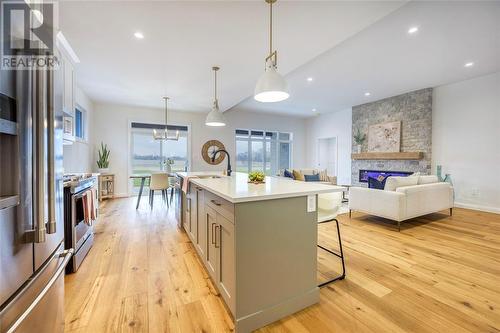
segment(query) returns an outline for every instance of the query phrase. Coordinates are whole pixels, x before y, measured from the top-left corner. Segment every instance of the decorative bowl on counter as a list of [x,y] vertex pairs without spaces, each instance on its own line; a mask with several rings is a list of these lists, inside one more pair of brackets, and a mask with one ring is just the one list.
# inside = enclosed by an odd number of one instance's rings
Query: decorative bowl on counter
[[254,172],[250,172],[248,176],[248,183],[259,184],[265,183],[265,175],[263,172],[259,171],[252,171]]

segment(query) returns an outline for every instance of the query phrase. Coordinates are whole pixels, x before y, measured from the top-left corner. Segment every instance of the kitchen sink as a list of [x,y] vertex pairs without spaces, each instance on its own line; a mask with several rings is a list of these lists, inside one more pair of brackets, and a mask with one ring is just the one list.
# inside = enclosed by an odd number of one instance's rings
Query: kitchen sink
[[213,175],[199,175],[201,176],[197,176],[197,178],[204,179],[215,179],[220,178],[223,176]]

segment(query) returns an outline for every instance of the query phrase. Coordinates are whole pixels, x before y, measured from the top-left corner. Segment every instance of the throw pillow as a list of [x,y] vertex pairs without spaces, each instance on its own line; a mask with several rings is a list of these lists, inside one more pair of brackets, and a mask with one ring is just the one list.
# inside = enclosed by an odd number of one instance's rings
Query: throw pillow
[[289,178],[294,179],[293,173],[286,169],[284,169],[284,177],[288,177]]
[[303,181],[305,180],[304,176],[301,172],[297,170],[293,170],[293,175],[294,179],[299,181]]
[[304,175],[313,175],[318,173],[316,169],[300,169],[300,172]]
[[304,175],[305,181],[308,182],[318,182],[320,181],[320,177],[319,174],[314,174],[316,175]]
[[389,191],[394,191],[398,188],[400,187],[417,185],[419,177],[411,175],[406,177],[392,176],[387,177],[385,184],[384,190]]
[[328,182],[329,181],[327,173],[327,170],[326,169],[321,171],[320,170],[319,175],[320,181],[324,182]]
[[376,178],[370,177],[368,177],[368,187],[372,189],[375,189],[384,190],[385,184],[388,177],[380,177],[380,176]]

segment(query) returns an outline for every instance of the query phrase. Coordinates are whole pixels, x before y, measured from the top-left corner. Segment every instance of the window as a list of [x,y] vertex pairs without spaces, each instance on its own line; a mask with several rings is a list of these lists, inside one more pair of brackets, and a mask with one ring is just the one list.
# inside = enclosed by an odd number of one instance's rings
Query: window
[[75,136],[80,139],[85,141],[85,112],[78,108],[76,108],[75,111]]
[[[168,125],[169,135],[174,135],[178,129],[180,135],[178,141],[153,140],[153,129],[164,130],[165,126],[156,124],[140,123],[132,122],[131,127],[131,174],[148,174],[154,172],[167,171],[169,162],[171,172],[184,171],[188,170],[188,126],[178,126]],[[137,194],[140,184],[140,180],[134,180],[132,192]]]
[[282,169],[291,167],[292,141],[292,133],[277,132],[262,130],[256,130],[238,129],[235,131],[236,143],[236,170],[241,172],[262,171],[267,175],[276,175]]

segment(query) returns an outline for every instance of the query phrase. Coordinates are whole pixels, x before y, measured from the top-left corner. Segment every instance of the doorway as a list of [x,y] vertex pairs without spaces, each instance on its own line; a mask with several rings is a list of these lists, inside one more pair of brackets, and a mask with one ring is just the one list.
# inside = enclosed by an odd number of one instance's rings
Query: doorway
[[337,176],[337,137],[331,137],[329,138],[322,138],[318,139],[317,162],[317,166],[319,170],[327,169],[327,174],[331,176]]

